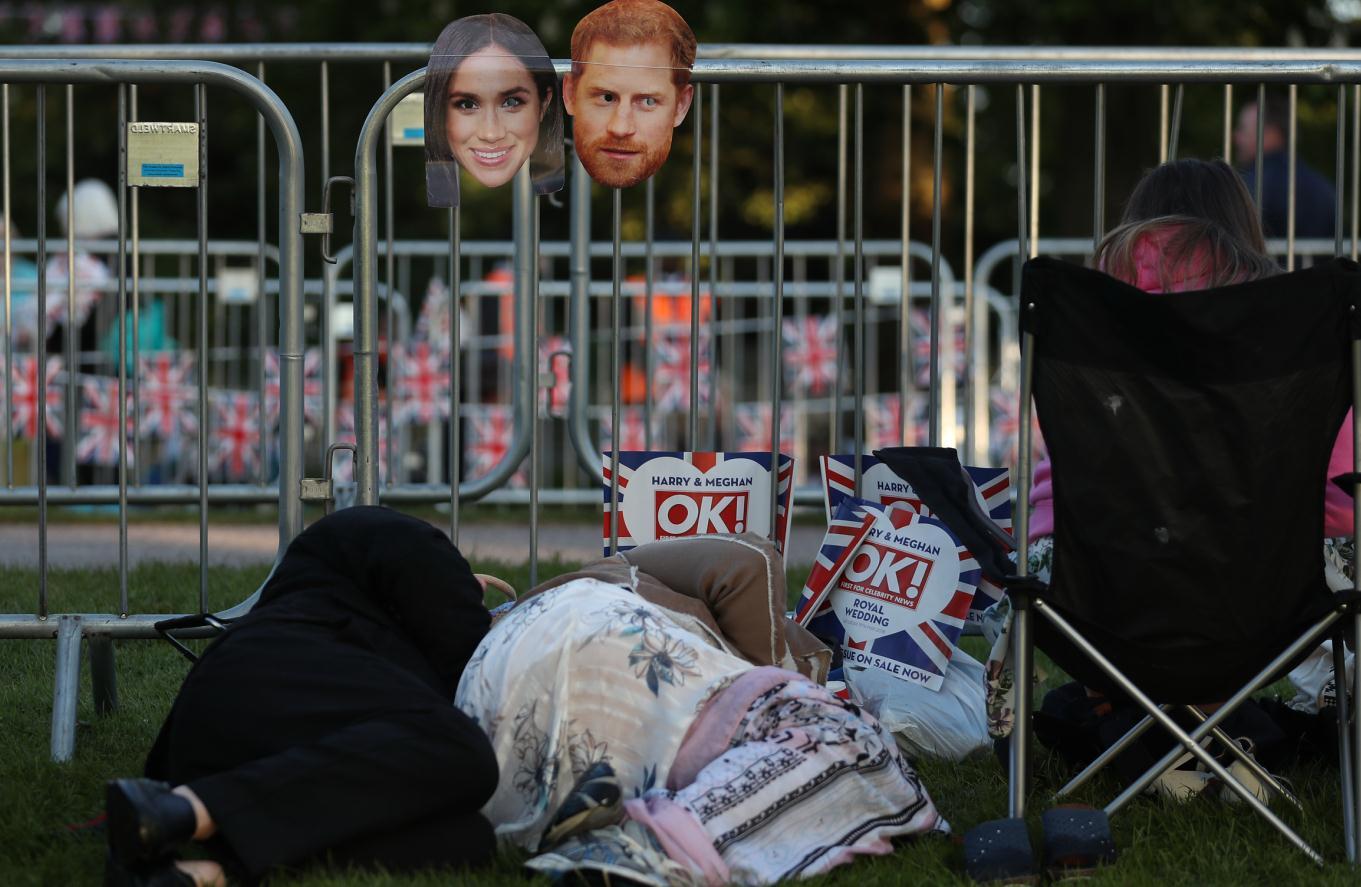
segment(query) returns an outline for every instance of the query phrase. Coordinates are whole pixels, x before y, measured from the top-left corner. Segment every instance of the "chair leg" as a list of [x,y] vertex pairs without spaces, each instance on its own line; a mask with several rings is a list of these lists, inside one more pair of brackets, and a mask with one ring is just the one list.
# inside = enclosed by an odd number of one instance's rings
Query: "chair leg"
[[[1253,756],[1241,747],[1237,741],[1226,733],[1218,726],[1212,726],[1209,733],[1222,744],[1231,755],[1260,781],[1268,786],[1280,796],[1303,813],[1303,807],[1295,795],[1280,784],[1278,780],[1257,762]],[[1209,719],[1198,707],[1188,705],[1187,710],[1203,724]]]
[[1352,788],[1355,777],[1353,767],[1351,734],[1348,729],[1352,708],[1346,684],[1345,657],[1345,645],[1343,636],[1340,631],[1333,639],[1334,670],[1336,691],[1339,753],[1339,773],[1342,789],[1341,793],[1344,835],[1348,862],[1357,863],[1357,836],[1355,830],[1356,811]]
[[[1043,615],[1071,642],[1075,645],[1112,679],[1119,689],[1130,696],[1138,705],[1155,718],[1178,742],[1245,802],[1318,865],[1323,865],[1324,858],[1273,812],[1253,793],[1232,777],[1222,765],[1179,726],[1146,695],[1059,614],[1041,601],[1034,601],[1034,609]],[[1129,789],[1118,799],[1106,808],[1107,815],[1113,815],[1128,799]],[[1165,768],[1165,764],[1149,772],[1155,775]],[[1202,724],[1200,730],[1208,729]]]
[[[1057,801],[1080,788],[1113,759],[1135,742],[1155,723],[1152,715],[1146,715],[1139,723],[1104,751],[1054,794]],[[1160,706],[1165,710],[1169,706]]]
[[74,752],[77,706],[80,678],[81,628],[79,616],[59,616],[57,631],[57,646],[54,676],[54,691],[50,751],[53,762],[65,762],[71,760]]
[[1014,603],[1011,640],[1013,661],[1015,700],[1014,723],[1009,744],[1009,817],[1023,818],[1029,785],[1029,746],[1032,724],[1031,720],[1033,675],[1031,611],[1029,603],[1022,598],[1017,598]]

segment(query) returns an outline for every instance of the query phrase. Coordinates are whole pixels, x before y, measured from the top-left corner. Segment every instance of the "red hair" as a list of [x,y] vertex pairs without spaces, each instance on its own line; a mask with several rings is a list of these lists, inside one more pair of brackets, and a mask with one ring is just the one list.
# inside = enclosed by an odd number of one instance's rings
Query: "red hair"
[[581,76],[581,66],[596,42],[617,46],[630,46],[657,42],[667,45],[670,50],[674,84],[678,89],[688,85],[696,54],[697,40],[687,23],[672,7],[658,0],[611,0],[583,17],[572,32],[571,47],[574,76]]

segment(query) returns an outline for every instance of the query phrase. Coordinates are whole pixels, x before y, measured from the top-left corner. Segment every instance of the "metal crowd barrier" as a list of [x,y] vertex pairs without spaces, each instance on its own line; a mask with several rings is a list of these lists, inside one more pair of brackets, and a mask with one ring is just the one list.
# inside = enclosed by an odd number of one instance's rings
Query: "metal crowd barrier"
[[[838,173],[853,172],[850,239],[851,273],[851,447],[864,442],[865,310],[863,95],[867,86],[895,85],[902,89],[905,144],[910,140],[912,85],[935,86],[930,296],[930,375],[927,441],[933,445],[959,443],[973,459],[986,453],[987,391],[976,382],[969,387],[962,417],[942,404],[949,380],[941,371],[942,313],[947,304],[941,265],[944,94],[947,85],[964,87],[968,103],[964,127],[965,181],[965,350],[980,373],[991,333],[980,306],[1007,299],[991,287],[978,288],[973,256],[976,87],[1003,84],[1015,88],[1017,237],[1012,256],[1014,294],[1020,259],[1035,254],[1041,243],[1039,215],[1041,157],[1037,138],[1041,89],[1051,85],[1092,85],[1096,104],[1091,238],[1082,238],[1088,255],[1106,228],[1106,86],[1113,83],[1148,83],[1160,88],[1159,158],[1176,157],[1185,122],[1181,111],[1184,89],[1208,83],[1224,86],[1224,145],[1228,146],[1234,85],[1255,84],[1260,102],[1267,83],[1288,83],[1293,104],[1298,84],[1355,83],[1358,61],[1331,61],[1328,52],[1267,54],[1259,61],[1200,61],[1172,52],[1149,62],[1132,53],[1129,60],[1070,61],[1042,51],[1011,58],[972,60],[964,49],[938,61],[838,59],[834,48],[820,58],[798,58],[788,49],[780,60],[747,61],[755,47],[733,49],[734,59],[705,59],[695,65],[696,100],[687,125],[694,129],[691,268],[700,269],[704,106],[717,107],[720,87],[730,84],[773,84],[775,94],[774,157],[776,207],[770,329],[779,329],[788,295],[783,217],[783,91],[786,85],[838,85],[843,121],[838,134],[852,147]],[[382,470],[377,459],[376,312],[378,173],[375,150],[388,114],[404,96],[420,90],[425,73],[418,70],[394,84],[372,108],[356,150],[355,325],[363,366],[357,360],[356,401],[362,403],[355,477],[358,502],[376,502],[390,491],[378,481]],[[516,337],[519,344],[513,375],[516,433],[498,472],[470,483],[455,480],[448,487],[455,536],[460,499],[486,495],[529,457],[529,550],[531,565],[537,558],[539,470],[538,426],[528,405],[537,397],[537,372],[531,362],[539,329],[541,255],[536,237],[539,207],[521,181],[514,190]],[[575,162],[571,189],[570,341],[584,344],[592,328],[587,303],[592,284],[589,181]],[[588,430],[581,400],[590,389],[587,349],[578,347],[571,360],[574,406],[569,412],[568,437],[587,476],[600,479],[599,451]],[[621,304],[626,287],[620,219],[623,194],[613,197],[609,379],[618,379],[622,361]],[[691,311],[689,441],[701,441],[702,412],[698,407],[699,311]],[[769,349],[772,457],[780,450],[781,346],[777,336]],[[1015,378],[1014,322],[1001,321],[1007,338],[997,370],[1003,384]],[[1338,85],[1337,182],[1344,182],[1346,88]],[[460,267],[459,218],[451,210],[450,269]],[[906,359],[900,361],[903,435],[908,434]],[[710,138],[710,189],[720,179],[716,138]],[[1300,247],[1291,233],[1285,238],[1286,265],[1293,266]],[[620,392],[615,384],[610,404],[612,428],[619,428]],[[1336,253],[1342,251],[1342,188],[1338,188]],[[698,304],[702,282],[698,273],[691,275],[691,305]],[[715,252],[717,221],[710,219],[709,254]],[[909,244],[908,210],[904,204],[902,244]],[[903,353],[908,350],[907,316],[901,316]],[[989,277],[1002,256],[993,252],[984,270]],[[1292,128],[1287,151],[1293,161],[1297,142]],[[910,176],[910,154],[903,152],[904,180]],[[710,293],[719,292],[709,263]],[[451,398],[457,401],[459,384],[455,379]]]
[[[192,485],[130,490],[127,410],[128,374],[128,194],[138,192],[127,184],[124,165],[127,123],[137,119],[129,104],[130,89],[146,84],[180,84],[194,87],[200,164],[197,185],[198,343],[208,342],[207,172],[203,162],[208,88],[219,88],[240,95],[256,109],[273,137],[278,157],[280,414],[278,485],[264,497],[278,505],[279,551],[302,529],[302,503],[298,494],[302,478],[303,390],[303,285],[300,222],[303,205],[303,159],[298,131],[287,108],[266,85],[234,68],[213,62],[0,60],[0,95],[4,108],[4,194],[8,210],[9,92],[13,84],[35,84],[38,112],[37,157],[36,305],[47,306],[46,155],[45,99],[48,85],[67,84],[68,136],[73,136],[71,86],[78,84],[116,85],[119,138],[117,272],[113,275],[118,295],[118,344],[117,487],[98,491],[49,489],[46,470],[47,396],[36,396],[36,442],[38,468],[33,488],[16,489],[10,472],[7,500],[38,505],[38,589],[33,613],[0,615],[0,638],[57,638],[57,650],[51,747],[53,759],[66,760],[73,754],[81,639],[89,640],[97,710],[104,712],[116,706],[112,639],[157,637],[153,624],[177,614],[137,613],[128,598],[128,504],[135,500],[198,503],[201,564],[198,612],[208,612],[208,507],[212,498],[260,501],[260,487],[234,487],[210,496],[205,445],[199,443],[197,479]],[[48,505],[55,501],[87,502],[116,501],[119,506],[119,596],[117,613],[72,614],[51,612],[48,595]],[[13,243],[4,237],[5,317],[11,308]],[[207,422],[207,374],[199,375],[198,421]],[[47,334],[46,310],[38,310],[36,342],[42,358]],[[76,244],[67,238],[68,269]],[[72,177],[68,146],[68,194]],[[67,320],[76,317],[69,300]],[[7,333],[6,358],[12,356]]]

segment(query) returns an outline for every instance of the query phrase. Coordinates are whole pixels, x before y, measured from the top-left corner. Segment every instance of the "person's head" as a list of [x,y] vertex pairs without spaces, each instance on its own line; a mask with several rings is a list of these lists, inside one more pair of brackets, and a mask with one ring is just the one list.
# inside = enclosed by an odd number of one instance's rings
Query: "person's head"
[[564,80],[564,103],[572,116],[576,153],[593,179],[612,188],[633,187],[656,173],[669,154],[674,129],[684,120],[694,95],[689,76],[696,54],[696,37],[676,10],[658,0],[612,0],[583,17],[576,27],[571,40],[572,71]]
[[[102,180],[91,178],[75,182],[73,207],[71,212],[74,222],[73,232],[75,237],[85,239],[94,239],[110,237],[116,234],[119,228],[117,199],[112,189]],[[67,194],[63,193],[57,200],[54,211],[62,233],[67,235]]]
[[1131,194],[1120,224],[1103,239],[1096,252],[1096,266],[1127,282],[1138,279],[1136,249],[1141,239],[1153,234],[1161,238],[1162,260],[1159,269],[1162,291],[1175,290],[1177,281],[1196,280],[1200,289],[1267,277],[1280,271],[1267,254],[1259,215],[1239,174],[1221,160],[1180,159],[1160,165],[1144,175]]
[[445,27],[432,50],[426,81],[425,122],[426,161],[432,162],[454,161],[487,188],[507,184],[527,159],[537,194],[560,189],[563,169],[562,144],[563,121],[555,71],[543,45],[531,29],[513,17],[501,13],[464,17]]
[[[1240,109],[1232,135],[1235,160],[1241,165],[1251,164],[1256,160],[1258,116],[1259,110],[1256,100],[1247,103]],[[1262,109],[1263,154],[1268,155],[1284,149],[1289,124],[1288,107],[1277,97],[1269,96]]]

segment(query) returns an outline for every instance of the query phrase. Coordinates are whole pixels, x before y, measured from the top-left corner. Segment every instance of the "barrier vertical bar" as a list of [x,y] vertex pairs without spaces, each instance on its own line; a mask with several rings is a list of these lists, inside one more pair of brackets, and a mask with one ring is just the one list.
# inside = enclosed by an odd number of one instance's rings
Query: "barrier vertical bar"
[[36,104],[35,134],[37,145],[37,162],[35,196],[36,208],[37,271],[36,306],[37,329],[35,347],[35,397],[38,409],[34,441],[39,502],[39,575],[38,616],[45,619],[47,615],[48,565],[47,414],[48,383],[47,374],[47,339],[46,306],[48,301],[47,284],[46,203],[47,152],[46,137],[46,86],[39,83],[36,87]]
[[1254,201],[1258,208],[1259,220],[1262,216],[1262,206],[1264,163],[1264,138],[1266,87],[1265,82],[1258,85],[1256,104],[1256,122],[1254,168]]
[[[324,60],[320,64],[320,166],[321,198],[325,202],[325,191],[331,175],[330,148],[329,63]],[[331,340],[330,328],[332,321],[330,307],[333,300],[333,278],[331,274],[322,272],[321,279],[320,341],[324,350],[321,377],[321,401],[323,405],[329,403],[331,380],[327,368],[331,359],[329,344]],[[323,420],[318,431],[320,457],[325,461],[331,440],[328,422]]]
[[976,87],[970,84],[966,89],[965,209],[964,270],[964,355],[955,358],[968,360],[969,372],[959,374],[968,381],[965,417],[965,437],[968,449],[960,449],[973,458],[974,464],[979,464],[977,440],[978,429],[987,425],[986,401],[978,396],[980,390],[986,392],[986,352],[978,354],[979,337],[975,314],[976,305],[974,275],[975,177],[975,148]]
[[462,383],[461,322],[461,217],[459,206],[449,208],[450,247],[448,274],[450,282],[450,425],[448,461],[450,477],[450,537],[455,546],[459,544],[460,526],[461,435],[461,387]]
[[1345,165],[1346,143],[1346,109],[1347,101],[1345,84],[1339,84],[1337,91],[1335,158],[1335,197],[1334,218],[1335,240],[1334,248],[1336,256],[1341,256],[1343,249]]
[[[784,84],[776,82],[775,89],[774,129],[774,178],[773,187],[774,209],[774,277],[773,306],[771,398],[771,470],[770,539],[779,539],[780,517],[779,513],[780,493],[781,436],[780,432],[783,380],[782,366],[783,354],[783,308],[785,269],[785,226],[784,221],[785,199],[784,181],[785,165],[784,142]],[[861,86],[856,84],[857,129],[859,125]],[[857,160],[857,192],[860,165]],[[859,232],[857,227],[857,248],[859,248]],[[857,134],[857,152],[861,142]]]
[[864,423],[864,394],[866,370],[865,343],[865,313],[863,283],[863,171],[864,162],[863,99],[863,84],[857,83],[854,90],[854,133],[855,171],[853,201],[853,229],[854,249],[853,266],[854,335],[855,367],[853,373],[854,488],[856,496],[860,495],[863,476],[862,456],[865,444]]
[[1030,248],[1029,257],[1034,257],[1039,238],[1040,188],[1040,160],[1041,140],[1040,136],[1041,114],[1041,90],[1039,84],[1033,84],[1031,88],[1032,96],[1031,123],[1030,162],[1029,186],[1030,190],[1030,234],[1029,238]]
[[653,383],[655,376],[654,330],[655,312],[654,300],[655,266],[654,248],[655,226],[655,176],[648,178],[645,184],[645,286],[643,350],[644,360],[644,448],[650,451],[652,447],[652,429],[655,393]]
[[568,436],[576,453],[579,465],[588,477],[606,482],[601,461],[602,455],[591,434],[587,409],[590,402],[591,308],[589,295],[590,269],[591,182],[574,151],[570,162],[569,213],[569,337],[575,346],[570,368],[571,382],[568,428]]
[[611,190],[612,204],[612,247],[611,332],[611,420],[610,469],[609,476],[611,509],[609,534],[611,555],[618,549],[619,510],[619,451],[623,436],[620,420],[620,375],[622,362],[621,347],[621,283],[623,272],[621,234],[622,192],[616,188]]
[[1176,161],[1178,154],[1184,92],[1184,84],[1178,84],[1175,90],[1168,148],[1168,157],[1169,161]]
[[52,760],[59,763],[70,761],[74,752],[79,682],[79,673],[81,638],[81,621],[79,616],[63,615],[58,618],[56,633],[57,640],[50,753]]
[[[119,506],[119,615],[126,617],[129,611],[128,505],[127,474],[129,459],[127,424],[127,297],[126,274],[127,115],[127,86],[121,83],[118,87],[118,168],[117,172],[118,218],[118,245],[116,270],[118,291],[118,346],[116,350],[118,365],[118,465],[117,471]],[[133,355],[134,366],[140,355],[134,346]]]
[[1095,255],[1104,234],[1106,175],[1106,105],[1105,84],[1101,83],[1096,85],[1095,112],[1094,182],[1093,203],[1093,255]]
[[208,371],[210,364],[208,321],[207,250],[207,209],[206,86],[202,82],[195,84],[195,114],[199,128],[199,164],[196,194],[198,251],[198,338],[200,353],[199,382],[199,471],[198,482],[199,504],[199,612],[208,612],[207,590],[208,586],[208,474],[207,441],[211,432],[208,402]]
[[906,444],[911,421],[910,394],[912,382],[911,345],[911,262],[910,239],[911,217],[911,120],[912,86],[905,83],[902,87],[902,155],[901,168],[902,190],[900,210],[900,241],[901,260],[898,339],[899,343],[898,379],[901,441]]
[[[257,304],[256,321],[257,358],[256,362],[258,390],[257,419],[260,432],[259,449],[258,482],[263,486],[267,479],[269,429],[265,399],[266,383],[266,355],[268,348],[268,342],[265,245],[266,241],[266,163],[265,124],[263,114],[257,113],[257,130],[256,149],[257,161],[256,216],[257,252]],[[261,61],[257,66],[256,76],[263,84],[265,77],[265,64]],[[324,398],[328,427],[331,421],[330,401]],[[329,381],[329,351],[325,363],[327,370],[326,375]],[[329,344],[323,335],[323,345]]]
[[[1029,655],[1031,610],[1027,607],[1014,608],[1011,640],[1016,692],[1016,714],[1009,749],[1009,817],[1024,818],[1029,773],[1028,744],[1030,729],[1030,696]],[[1028,502],[1030,483],[1028,460],[1030,414],[1029,395],[1033,367],[1032,336],[1023,333],[1021,345],[1022,350],[1018,440],[1018,502]],[[1018,229],[1019,255],[1027,255],[1025,223],[1027,186],[1024,169],[1025,145],[1025,118],[1024,85],[1017,85]],[[1020,577],[1028,572],[1029,510],[1022,506],[1017,513],[1018,546],[1017,572]],[[1016,296],[1020,300],[1019,273],[1018,265]]]
[[[1361,84],[1353,85],[1352,104],[1352,142],[1351,213],[1352,217],[1351,258],[1356,262],[1361,244]],[[1361,810],[1358,810],[1358,817],[1361,817]],[[1357,779],[1361,779],[1360,773]]]
[[[383,467],[386,487],[395,483],[395,458],[397,446],[394,435],[393,359],[395,339],[394,307],[395,235],[394,185],[395,174],[391,133],[392,125],[389,117],[385,123],[383,136],[384,150],[384,202],[385,220],[384,225],[386,254],[385,269],[385,325],[387,364],[386,387],[388,393],[383,416],[387,442],[386,463]],[[391,61],[385,61],[383,66],[384,86],[385,92],[391,84]]]
[[[931,276],[930,327],[930,393],[928,423],[928,437],[930,446],[941,446],[942,422],[941,387],[943,383],[940,361],[940,338],[942,321],[940,275],[943,183],[943,98],[945,84],[937,82],[935,92],[935,106],[933,148],[932,266]],[[953,366],[946,370],[953,373]]]
[[1169,137],[1169,100],[1170,92],[1168,84],[1160,84],[1159,123],[1159,163],[1166,163],[1168,159]]
[[[132,338],[134,355],[140,355],[140,187],[131,187],[130,192],[130,217],[131,251],[128,264],[131,277]],[[140,356],[134,360],[133,389],[133,452],[137,452],[141,439],[141,375]],[[138,88],[133,84],[128,87],[128,119],[132,121],[138,120]],[[134,458],[133,473],[133,484],[139,488],[142,484],[142,468],[144,460]]]
[[1225,162],[1232,166],[1233,162],[1232,151],[1233,109],[1233,84],[1224,84],[1223,103],[1223,130],[1221,155]]
[[690,273],[691,295],[689,308],[690,322],[690,338],[689,409],[687,433],[687,449],[698,450],[699,377],[699,307],[700,244],[702,204],[701,187],[703,88],[693,90],[693,106],[691,113],[693,120],[691,237],[691,266]]
[[539,502],[540,464],[539,439],[539,395],[541,387],[538,356],[538,338],[540,318],[539,280],[539,202],[534,193],[530,177],[529,164],[525,163],[515,177],[513,187],[516,215],[516,294],[519,314],[529,327],[528,335],[522,339],[527,345],[528,353],[527,370],[534,381],[530,389],[529,434],[530,490],[529,517],[529,585],[534,588],[538,583]]
[[13,365],[12,240],[12,217],[10,201],[10,124],[9,83],[0,84],[0,180],[0,198],[3,202],[3,254],[4,316],[5,341],[4,345],[5,399],[4,417],[6,462],[6,488],[14,489],[13,426],[13,408],[12,393]]
[[838,126],[836,204],[836,236],[835,265],[833,269],[833,315],[835,320],[837,356],[837,377],[833,389],[833,401],[832,420],[829,424],[831,432],[830,452],[839,453],[843,429],[842,400],[843,385],[841,374],[846,365],[844,325],[844,288],[846,221],[846,201],[848,154],[848,85],[838,84]]
[[64,405],[66,431],[61,450],[62,456],[61,471],[63,482],[73,489],[77,486],[75,443],[78,439],[80,406],[76,385],[79,365],[78,348],[80,332],[77,322],[76,289],[74,182],[74,84],[67,84],[65,88],[66,184],[66,319],[63,337],[66,366],[66,393]]
[[[1289,121],[1287,141],[1287,164],[1288,168],[1287,187],[1287,221],[1286,232],[1287,248],[1286,271],[1293,271],[1295,266],[1296,199],[1297,195],[1296,167],[1297,149],[1297,84],[1291,83],[1288,89],[1288,113]],[[1263,115],[1259,109],[1259,118]]]
[[[710,324],[718,317],[718,301],[717,284],[719,196],[718,187],[719,165],[719,84],[710,84],[710,108],[711,116],[709,140],[710,151],[709,188],[709,236],[708,283],[710,306]],[[712,331],[708,339],[709,349],[709,407],[714,410],[719,401],[717,387],[718,370],[716,333]],[[707,449],[718,450],[716,413],[709,425]]]

